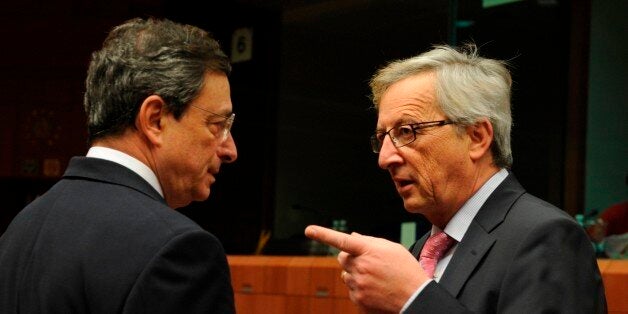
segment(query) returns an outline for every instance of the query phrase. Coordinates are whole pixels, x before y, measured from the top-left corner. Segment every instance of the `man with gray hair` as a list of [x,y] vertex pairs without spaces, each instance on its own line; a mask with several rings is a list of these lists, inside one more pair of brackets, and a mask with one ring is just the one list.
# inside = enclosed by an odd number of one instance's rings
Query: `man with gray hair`
[[304,232],[308,237],[339,248],[338,260],[343,268],[341,276],[349,290],[351,299],[368,312],[421,313],[604,313],[606,309],[604,291],[594,252],[587,236],[577,223],[565,212],[527,193],[509,170],[513,160],[510,145],[511,118],[510,103],[511,78],[504,62],[480,57],[474,44],[463,50],[441,45],[415,57],[390,63],[375,74],[370,83],[378,116],[376,132],[371,139],[372,151],[379,154],[378,165],[389,172],[407,211],[425,216],[432,224],[432,230],[408,250],[399,244],[355,233],[349,235],[317,226],[308,226]]
[[216,237],[174,209],[207,199],[222,164],[233,162],[238,156],[230,131],[234,118],[227,75],[231,69],[228,58],[209,34],[196,27],[152,18],[130,20],[114,28],[109,34],[100,50],[93,53],[87,76],[84,105],[87,116],[90,148],[86,156],[72,158],[62,179],[47,192],[21,211],[0,239],[0,313],[235,313],[228,264],[223,247]]

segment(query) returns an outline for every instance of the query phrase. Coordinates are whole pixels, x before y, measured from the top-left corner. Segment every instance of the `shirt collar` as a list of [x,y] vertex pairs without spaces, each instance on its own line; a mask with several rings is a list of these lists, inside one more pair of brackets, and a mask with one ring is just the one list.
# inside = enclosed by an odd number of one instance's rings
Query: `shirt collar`
[[[467,201],[456,213],[448,223],[444,229],[445,233],[459,242],[460,242],[470,225],[479,210],[488,198],[503,181],[508,175],[508,171],[503,168],[496,173],[470,198]],[[432,234],[441,230],[437,227],[432,225]]]
[[154,172],[146,165],[132,156],[118,150],[104,147],[94,146],[89,149],[89,150],[85,157],[104,159],[121,165],[136,173],[146,181],[163,197],[163,193],[159,182]]

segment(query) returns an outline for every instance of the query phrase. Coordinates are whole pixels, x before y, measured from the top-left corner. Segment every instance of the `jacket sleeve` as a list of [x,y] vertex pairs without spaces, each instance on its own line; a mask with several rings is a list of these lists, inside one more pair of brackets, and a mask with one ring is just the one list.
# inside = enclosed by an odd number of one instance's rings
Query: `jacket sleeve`
[[233,294],[230,278],[229,268],[224,250],[217,238],[205,231],[195,231],[181,234],[169,240],[149,263],[141,273],[128,296],[124,306],[123,313],[235,313]]
[[527,312],[550,313],[606,313],[606,305],[601,276],[599,272],[591,242],[580,226],[570,219],[557,219],[541,224],[527,234],[526,238],[520,245],[509,269],[504,278],[497,307],[497,311],[501,313],[516,313]]

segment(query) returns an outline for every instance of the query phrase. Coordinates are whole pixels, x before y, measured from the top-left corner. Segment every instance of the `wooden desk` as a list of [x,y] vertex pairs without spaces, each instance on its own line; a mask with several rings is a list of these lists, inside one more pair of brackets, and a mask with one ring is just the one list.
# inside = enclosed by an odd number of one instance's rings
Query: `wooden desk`
[[236,311],[240,314],[274,313],[278,314],[307,313],[341,313],[356,314],[360,313],[358,309],[349,299],[347,289],[340,278],[341,269],[335,257],[276,256],[245,256],[229,255],[228,260],[230,266],[235,299]]
[[[230,266],[237,313],[242,314],[272,313],[281,314],[304,313],[340,313],[356,314],[360,313],[358,309],[348,298],[348,292],[340,277],[341,269],[335,257],[277,256],[249,256],[229,255],[228,260]],[[604,283],[609,314],[628,314],[628,260],[619,260],[599,259],[598,264]]]
[[602,275],[604,284],[609,314],[628,314],[628,260],[598,259],[598,266]]

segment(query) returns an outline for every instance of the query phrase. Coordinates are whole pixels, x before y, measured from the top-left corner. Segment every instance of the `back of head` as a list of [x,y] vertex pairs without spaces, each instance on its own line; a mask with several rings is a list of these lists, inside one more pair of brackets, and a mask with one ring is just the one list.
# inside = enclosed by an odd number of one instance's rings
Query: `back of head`
[[197,96],[203,84],[205,72],[230,73],[231,67],[228,58],[221,50],[218,42],[205,31],[193,26],[179,24],[165,19],[161,20],[153,18],[145,19],[136,18],[128,21],[114,28],[105,40],[101,49],[93,53],[86,80],[86,91],[84,95],[84,108],[87,114],[89,138],[90,142],[106,136],[115,136],[132,126],[142,101],[150,95],[159,95],[166,101],[168,110],[178,119],[185,110],[187,104]]
[[512,80],[505,62],[479,57],[476,45],[470,44],[459,50],[448,46],[440,45],[434,46],[432,50],[411,58],[394,61],[377,71],[370,82],[374,104],[377,108],[383,93],[393,84],[408,77],[428,72],[432,72],[436,74],[435,91],[439,106],[450,120],[461,126],[472,125],[486,117],[494,127],[494,140],[491,147],[494,163],[499,167],[509,168],[512,164],[512,154],[510,144],[510,135],[512,122],[510,101]]

